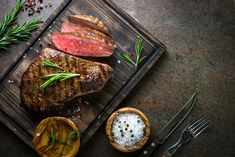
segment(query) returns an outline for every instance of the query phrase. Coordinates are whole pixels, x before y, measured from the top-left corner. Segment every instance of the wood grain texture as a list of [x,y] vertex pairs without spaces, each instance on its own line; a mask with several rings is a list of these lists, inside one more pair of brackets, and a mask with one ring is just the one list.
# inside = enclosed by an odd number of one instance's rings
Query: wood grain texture
[[[32,48],[27,50],[24,55],[9,73],[1,82],[0,89],[0,96],[1,120],[12,130],[30,146],[33,147],[32,142],[32,138],[35,127],[39,122],[35,120],[20,106],[20,91],[19,86],[22,74],[23,74],[35,57],[37,57],[43,48],[47,47],[56,48],[51,45],[51,32],[60,31],[61,21],[67,20],[67,16],[79,13],[89,14],[97,17],[103,21],[108,27],[114,40],[118,47],[110,58],[105,58],[91,59],[93,60],[109,64],[114,70],[114,79],[107,84],[101,92],[82,98],[82,103],[77,103],[81,110],[79,115],[75,115],[65,114],[70,118],[79,126],[82,132],[81,143],[81,147],[85,144],[107,118],[151,67],[165,50],[165,48],[158,40],[153,37],[131,18],[112,3],[105,1],[80,0],[71,2],[57,17],[56,19],[50,22],[52,24],[44,31],[43,31],[36,42],[32,44]],[[144,40],[143,53],[146,57],[137,70],[122,58],[124,50],[133,51],[135,40],[139,35]]]

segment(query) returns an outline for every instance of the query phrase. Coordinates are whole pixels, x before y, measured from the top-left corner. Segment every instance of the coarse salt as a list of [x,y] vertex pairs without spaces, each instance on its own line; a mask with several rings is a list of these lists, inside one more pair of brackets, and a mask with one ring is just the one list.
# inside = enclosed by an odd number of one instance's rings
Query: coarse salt
[[138,114],[134,113],[121,113],[113,120],[112,129],[112,135],[115,141],[116,142],[121,145],[124,146],[133,146],[137,144],[144,136],[144,133],[146,125],[145,124],[143,120]]

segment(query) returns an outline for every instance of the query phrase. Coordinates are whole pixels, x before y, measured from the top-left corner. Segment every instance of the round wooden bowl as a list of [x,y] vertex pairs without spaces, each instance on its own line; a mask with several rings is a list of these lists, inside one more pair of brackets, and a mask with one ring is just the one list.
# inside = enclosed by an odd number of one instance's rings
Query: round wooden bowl
[[[78,140],[72,141],[68,146],[67,144],[63,144],[62,141],[67,138],[68,134],[77,129],[77,127],[75,123],[68,119],[64,117],[50,117],[41,121],[34,131],[34,138],[33,136],[34,147],[38,154],[42,157],[58,157],[63,156],[70,157],[74,157],[77,153],[79,149],[80,145],[80,138],[76,139]],[[50,131],[53,130],[51,129],[56,130],[55,133],[58,141],[55,146],[53,150],[52,150],[49,137]]]
[[[134,108],[126,107],[118,110],[113,113],[112,114],[109,118],[106,125],[106,133],[112,146],[118,150],[124,152],[133,152],[138,150],[144,146],[148,140],[148,139],[150,135],[150,124],[148,119],[145,115],[145,114],[138,110]],[[121,113],[134,113],[139,115],[142,119],[145,125],[144,135],[142,139],[136,144],[133,146],[124,146],[119,144],[114,140],[111,131],[112,133],[112,128],[113,120]]]

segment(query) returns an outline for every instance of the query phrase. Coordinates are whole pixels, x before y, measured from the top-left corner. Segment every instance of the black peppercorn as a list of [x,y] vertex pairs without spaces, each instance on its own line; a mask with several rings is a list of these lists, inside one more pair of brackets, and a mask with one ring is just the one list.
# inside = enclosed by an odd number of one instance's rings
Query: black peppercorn
[[132,137],[134,137],[133,133],[131,136]]
[[134,131],[130,130],[131,133]]

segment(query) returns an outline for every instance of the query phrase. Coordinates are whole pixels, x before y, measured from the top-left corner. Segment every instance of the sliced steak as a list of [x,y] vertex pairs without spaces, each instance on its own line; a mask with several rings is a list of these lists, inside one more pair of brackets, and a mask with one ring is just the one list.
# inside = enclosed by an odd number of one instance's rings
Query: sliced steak
[[110,35],[110,33],[107,26],[100,20],[96,17],[94,17],[90,15],[80,14],[75,14],[77,15],[72,15],[68,16],[69,22],[81,25],[82,26],[88,27],[102,32],[108,35]]
[[83,36],[92,36],[101,40],[104,39],[106,42],[107,43],[114,48],[116,48],[116,46],[114,42],[111,37],[99,31],[92,29],[88,27],[84,27],[79,25],[80,24],[75,24],[68,22],[63,22],[61,28],[61,32],[77,32],[81,34],[83,34]]
[[[99,92],[104,86],[109,79],[113,77],[112,68],[108,65],[96,62],[93,62],[69,55],[66,54],[53,49],[45,48],[42,52],[31,64],[25,72],[22,77],[20,86],[21,90],[21,103],[23,107],[32,112],[37,114],[43,115],[58,112],[65,108],[71,101],[81,96],[91,93],[95,92]],[[48,74],[60,72],[60,69],[56,68],[49,67],[45,67],[41,64],[46,58],[62,67],[65,71],[75,73],[79,73],[81,76],[71,78],[63,81],[59,81],[55,83],[55,84],[44,89],[39,86],[45,82],[44,76]]]
[[100,37],[96,37],[82,33],[74,32],[76,33],[64,32],[55,32],[53,33],[52,34],[52,41],[56,47],[60,50],[73,55],[80,56],[93,56],[100,57],[111,56],[114,49],[114,47],[108,43],[107,42],[104,38]]

